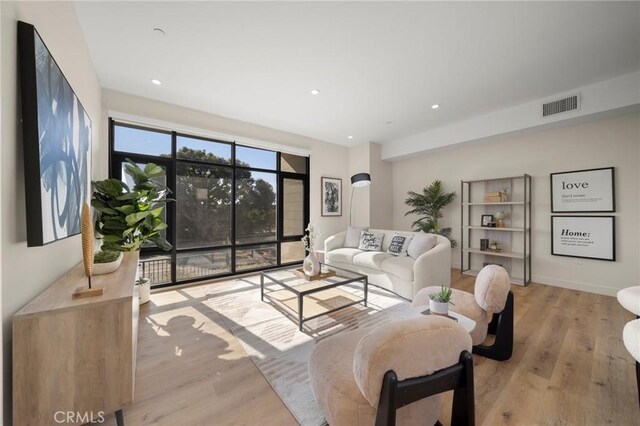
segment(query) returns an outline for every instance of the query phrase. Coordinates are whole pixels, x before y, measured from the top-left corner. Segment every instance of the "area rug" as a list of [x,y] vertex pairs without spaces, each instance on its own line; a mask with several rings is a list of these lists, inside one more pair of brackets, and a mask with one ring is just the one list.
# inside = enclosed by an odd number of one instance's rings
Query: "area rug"
[[[323,414],[316,402],[309,382],[308,371],[308,360],[314,345],[320,340],[338,333],[363,327],[378,326],[400,318],[402,311],[408,307],[409,302],[390,292],[373,286],[369,286],[367,307],[360,304],[345,308],[328,315],[306,322],[304,331],[299,331],[298,326],[292,319],[270,303],[260,301],[260,291],[259,276],[212,284],[204,289],[206,297],[206,304],[221,315],[227,326],[239,341],[252,360],[299,423],[305,426],[318,426],[327,424]],[[361,294],[361,285],[351,287],[340,287],[351,293]]]

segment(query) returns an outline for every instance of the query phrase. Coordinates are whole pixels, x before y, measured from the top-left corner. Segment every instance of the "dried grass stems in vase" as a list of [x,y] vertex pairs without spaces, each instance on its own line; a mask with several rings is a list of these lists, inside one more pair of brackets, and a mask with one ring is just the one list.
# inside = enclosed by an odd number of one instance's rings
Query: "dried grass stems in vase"
[[313,250],[315,242],[320,235],[320,231],[317,229],[310,223],[305,230],[306,232],[305,236],[300,240],[304,243],[306,251],[309,253],[305,258],[303,262],[303,269],[305,274],[309,276],[317,276],[320,272],[320,264]]

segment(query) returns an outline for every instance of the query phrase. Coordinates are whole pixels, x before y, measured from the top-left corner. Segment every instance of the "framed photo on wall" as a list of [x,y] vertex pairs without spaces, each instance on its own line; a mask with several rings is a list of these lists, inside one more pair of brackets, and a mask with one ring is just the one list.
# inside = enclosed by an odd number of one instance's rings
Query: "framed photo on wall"
[[555,173],[550,173],[551,189],[551,207],[552,213],[569,213],[582,212],[586,213],[605,212],[615,212],[614,185],[614,167]]
[[553,215],[551,219],[551,255],[615,261],[615,216],[561,216]]
[[322,205],[321,216],[342,216],[342,180],[339,178],[321,177],[321,201]]

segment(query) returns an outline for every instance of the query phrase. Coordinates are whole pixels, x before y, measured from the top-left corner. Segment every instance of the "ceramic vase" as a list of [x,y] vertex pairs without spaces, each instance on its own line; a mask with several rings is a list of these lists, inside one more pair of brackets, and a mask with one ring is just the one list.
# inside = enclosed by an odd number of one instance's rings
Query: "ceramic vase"
[[150,298],[150,279],[146,278],[140,278],[136,283],[139,289],[139,304],[141,305],[149,302]]
[[123,258],[123,254],[121,251],[119,255],[115,261],[106,263],[93,263],[93,275],[99,275],[108,274],[113,272],[118,269],[121,264]]
[[430,300],[430,311],[432,314],[441,315],[448,315],[448,302],[438,302],[431,299]]
[[318,260],[313,251],[311,251],[308,256],[304,259],[303,264],[303,269],[305,274],[309,276],[314,276],[320,274],[320,264]]

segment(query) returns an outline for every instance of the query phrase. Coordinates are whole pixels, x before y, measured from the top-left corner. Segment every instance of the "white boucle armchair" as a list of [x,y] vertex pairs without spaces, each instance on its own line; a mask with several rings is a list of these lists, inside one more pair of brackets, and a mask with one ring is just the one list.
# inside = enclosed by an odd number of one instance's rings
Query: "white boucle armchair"
[[369,231],[384,233],[382,252],[365,251],[354,248],[345,248],[346,231],[331,236],[325,240],[325,263],[337,267],[368,275],[368,283],[384,288],[410,300],[423,288],[431,286],[449,286],[451,278],[451,244],[447,238],[437,235],[435,247],[415,259],[408,256],[394,256],[386,252],[393,234],[412,235],[417,233],[389,230],[381,230],[373,229]]

